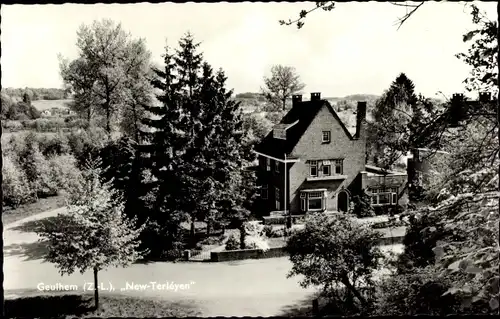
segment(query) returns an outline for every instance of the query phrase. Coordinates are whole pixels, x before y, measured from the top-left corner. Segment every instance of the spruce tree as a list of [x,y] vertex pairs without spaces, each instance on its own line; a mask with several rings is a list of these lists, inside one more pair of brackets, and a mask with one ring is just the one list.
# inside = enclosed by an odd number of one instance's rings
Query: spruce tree
[[[139,148],[141,155],[141,161],[144,168],[151,176],[143,186],[148,192],[148,198],[152,201],[144,205],[149,208],[150,227],[148,232],[152,237],[145,240],[151,244],[161,243],[162,247],[152,247],[151,252],[157,256],[162,254],[164,249],[173,250],[180,248],[181,235],[180,230],[180,224],[183,220],[183,214],[179,207],[180,193],[182,189],[180,182],[180,156],[184,151],[186,143],[186,136],[182,129],[186,127],[185,123],[186,119],[182,109],[182,97],[179,91],[179,84],[176,78],[173,57],[167,45],[164,56],[164,69],[153,69],[156,76],[151,85],[161,92],[156,97],[161,106],[145,106],[146,111],[153,116],[143,118],[144,127],[141,131],[144,141]],[[162,240],[158,242],[158,235]]]
[[200,83],[202,75],[202,71],[203,55],[197,51],[199,47],[200,43],[196,43],[191,33],[187,32],[179,41],[179,48],[173,58],[177,77],[181,103],[184,117],[182,123],[182,128],[185,133],[185,139],[187,151],[180,157],[182,169],[181,181],[178,189],[182,194],[179,199],[183,202],[178,204],[190,218],[190,234],[192,239],[194,237],[196,216],[200,214],[198,206],[201,204],[197,194],[201,191],[209,192],[211,190],[206,188],[202,179],[201,170],[202,164],[197,162],[202,161],[202,156],[197,157],[192,154],[203,153],[197,150],[198,146],[196,140],[199,135],[203,125],[201,121],[202,105],[200,98]]

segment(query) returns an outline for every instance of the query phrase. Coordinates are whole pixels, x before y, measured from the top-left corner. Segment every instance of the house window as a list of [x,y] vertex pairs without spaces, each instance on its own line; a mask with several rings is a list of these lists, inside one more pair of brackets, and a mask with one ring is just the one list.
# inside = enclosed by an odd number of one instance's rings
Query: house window
[[340,160],[335,160],[333,161],[334,167],[334,174],[337,175],[342,175],[343,173],[343,160],[339,159]]
[[301,210],[305,212],[310,211],[318,211],[325,210],[326,208],[326,192],[322,192],[320,191],[318,192],[301,192],[300,197]]
[[310,176],[316,176],[318,175],[317,166],[317,161],[311,161],[309,162],[310,168]]
[[275,172],[278,173],[279,173],[279,162],[278,161],[274,161],[275,165]]
[[371,193],[370,198],[371,196],[371,204],[374,205],[396,205],[398,201],[398,189],[399,188],[395,187],[394,188],[380,189],[382,188],[368,189],[368,193]]
[[328,165],[323,164],[322,169],[323,175],[326,176],[330,176],[331,174],[331,165],[328,164]]
[[280,210],[280,195],[279,188],[275,187],[275,208],[276,210]]
[[308,210],[322,210],[323,208],[323,197],[321,192],[312,192],[308,194]]
[[271,171],[271,160],[268,158],[266,158],[266,169],[267,171]]
[[322,134],[322,142],[325,143],[330,143],[331,137],[331,132],[329,131],[323,131]]
[[268,199],[268,185],[262,185],[261,188],[261,198],[264,199]]

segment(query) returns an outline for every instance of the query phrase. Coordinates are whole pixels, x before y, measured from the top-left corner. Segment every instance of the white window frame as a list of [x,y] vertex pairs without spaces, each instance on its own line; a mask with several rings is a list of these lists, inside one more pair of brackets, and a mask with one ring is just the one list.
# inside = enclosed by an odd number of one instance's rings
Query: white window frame
[[[310,211],[320,211],[324,209],[324,194],[321,192],[309,192],[307,198],[307,210]],[[321,207],[312,209],[310,207],[310,200],[312,199],[316,200],[319,199],[321,200]]]
[[304,192],[303,191],[300,195],[300,199],[301,211],[306,212],[307,210],[307,194]]
[[[309,161],[309,176],[316,177],[318,176],[318,162],[316,161]],[[316,171],[315,170],[316,174],[313,175],[312,172],[312,168],[314,167]]]
[[261,188],[261,198],[264,199],[268,199],[268,185],[266,184],[267,185],[262,185]]
[[322,143],[330,143],[331,141],[331,131],[322,131]]
[[271,171],[271,159],[266,157],[266,169],[267,171]]
[[[368,191],[370,193],[370,198],[371,205],[376,206],[382,206],[397,205],[398,203],[398,187],[392,187],[390,188],[385,189],[377,188],[369,188]],[[388,195],[389,199],[388,203],[380,203],[380,196],[382,195]]]

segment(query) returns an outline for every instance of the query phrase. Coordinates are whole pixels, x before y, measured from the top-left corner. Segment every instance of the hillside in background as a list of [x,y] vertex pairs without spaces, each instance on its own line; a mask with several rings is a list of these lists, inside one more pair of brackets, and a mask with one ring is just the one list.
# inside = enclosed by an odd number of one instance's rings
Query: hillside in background
[[6,88],[2,88],[2,94],[6,94],[8,96],[12,99],[16,101],[22,100],[23,95],[27,92],[32,101],[37,100],[60,100],[69,98],[69,93],[63,89],[57,88],[14,88],[8,87]]
[[67,109],[69,105],[66,105],[72,101],[73,100],[66,99],[62,99],[60,100],[36,100],[32,101],[32,105],[38,110],[40,111],[49,110],[53,108],[58,108]]
[[[342,112],[348,110],[355,111],[356,107],[358,101],[368,101],[368,113],[370,114],[371,107],[380,96],[369,94],[355,94],[342,97],[329,97],[323,98],[330,102],[337,112]],[[258,93],[247,92],[245,93],[240,93],[235,95],[235,100],[241,103],[241,107],[244,113],[263,112],[266,108],[266,101],[262,94]],[[310,94],[303,94],[303,100],[306,101],[310,99]],[[287,102],[287,108],[291,108],[291,98]]]

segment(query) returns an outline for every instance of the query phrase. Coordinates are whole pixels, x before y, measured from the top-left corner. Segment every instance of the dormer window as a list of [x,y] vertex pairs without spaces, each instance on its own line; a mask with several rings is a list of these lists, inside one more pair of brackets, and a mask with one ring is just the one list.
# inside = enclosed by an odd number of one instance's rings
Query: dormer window
[[329,131],[323,131],[322,134],[322,143],[330,143],[331,139],[331,132]]
[[272,134],[274,139],[285,140],[286,140],[287,130],[294,126],[294,125],[298,123],[298,120],[294,122],[289,124],[282,124],[284,123],[277,124],[274,126]]
[[286,127],[285,125],[277,124],[273,129],[273,137],[276,139],[286,140]]

